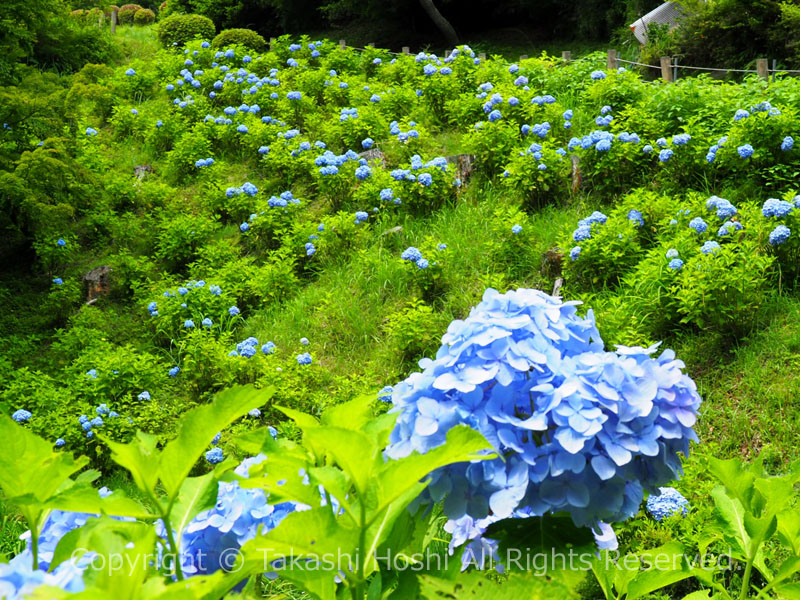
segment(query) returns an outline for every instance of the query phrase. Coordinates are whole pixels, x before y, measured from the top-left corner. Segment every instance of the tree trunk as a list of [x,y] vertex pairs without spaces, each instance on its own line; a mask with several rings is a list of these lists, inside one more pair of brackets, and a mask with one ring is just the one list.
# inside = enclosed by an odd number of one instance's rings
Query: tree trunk
[[455,46],[459,44],[458,36],[455,30],[449,22],[439,11],[434,4],[432,0],[419,0],[423,8],[430,18],[441,32],[450,46]]

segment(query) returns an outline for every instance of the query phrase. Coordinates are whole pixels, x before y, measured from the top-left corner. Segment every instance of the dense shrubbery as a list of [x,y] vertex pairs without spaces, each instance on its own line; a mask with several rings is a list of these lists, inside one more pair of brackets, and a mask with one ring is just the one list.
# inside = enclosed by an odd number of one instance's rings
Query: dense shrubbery
[[158,32],[159,38],[164,46],[180,46],[194,39],[201,38],[213,38],[215,31],[214,23],[209,19],[201,15],[193,14],[172,14],[159,22],[158,27]]
[[266,42],[262,36],[250,29],[225,29],[218,34],[212,41],[212,47],[217,48],[223,48],[233,45],[240,45],[255,51],[260,52],[266,49]]
[[141,26],[153,23],[155,20],[155,14],[152,10],[143,8],[138,10],[134,13],[134,17],[133,21],[135,25]]

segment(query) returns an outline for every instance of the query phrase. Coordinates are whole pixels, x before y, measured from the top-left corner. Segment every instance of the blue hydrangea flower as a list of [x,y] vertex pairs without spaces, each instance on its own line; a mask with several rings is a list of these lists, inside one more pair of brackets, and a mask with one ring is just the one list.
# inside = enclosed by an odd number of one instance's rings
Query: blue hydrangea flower
[[229,307],[228,312],[231,317],[234,317],[240,314],[240,309],[236,306],[233,306]]
[[658,494],[653,494],[648,497],[646,504],[647,511],[655,520],[660,522],[664,519],[677,514],[686,515],[689,508],[688,500],[679,492],[675,488],[669,487],[661,487]]
[[246,232],[250,229],[250,225],[246,222],[242,222],[244,223],[240,224],[239,228],[242,233]]
[[637,227],[641,227],[644,225],[644,221],[643,216],[641,212],[635,209],[631,209],[627,215],[628,220],[633,222]]
[[257,418],[261,416],[261,412],[258,408],[254,408],[248,412],[248,415],[254,418]]
[[409,261],[415,263],[422,258],[422,254],[417,248],[413,247],[408,247],[401,255],[401,259]]
[[519,234],[522,230],[522,226],[518,224],[515,224],[511,229],[513,234],[515,235]]
[[312,242],[307,242],[305,245],[306,255],[309,256],[313,256],[316,252],[316,248]]
[[12,419],[19,423],[23,423],[28,421],[32,417],[32,413],[24,409],[17,409],[12,415]]
[[173,366],[175,367],[170,368],[168,373],[170,377],[176,377],[177,375],[180,371],[180,367],[178,366]]
[[695,230],[698,234],[702,234],[706,231],[708,226],[703,219],[699,217],[695,217],[689,222],[689,227]]
[[715,255],[719,251],[720,247],[719,243],[712,240],[709,240],[704,243],[701,248],[701,252],[704,254],[708,254]]
[[287,93],[286,99],[298,101],[296,100],[301,100],[302,96],[302,93],[298,91],[291,91]]
[[573,262],[579,258],[581,251],[581,247],[579,246],[574,246],[570,251],[570,258]]
[[302,353],[297,355],[296,360],[299,365],[308,365],[312,363],[312,358],[310,354],[306,352],[307,353]]
[[644,154],[649,154],[653,152],[653,146],[648,144],[644,146],[643,146],[642,150]]
[[584,318],[577,314],[576,302],[563,302],[539,291],[522,289],[502,294],[490,289],[466,319],[451,322],[435,358],[421,361],[422,370],[393,387],[393,411],[399,415],[385,454],[393,460],[440,446],[451,428],[462,423],[480,431],[502,458],[448,466],[436,471],[419,502],[443,501],[444,513],[451,519],[498,519],[568,512],[578,526],[596,527],[598,523],[623,520],[637,513],[645,491],[655,493],[659,486],[674,479],[680,471],[680,454],[687,455],[701,401],[695,383],[682,372],[683,364],[670,349],[655,355],[656,348],[620,347],[614,352],[606,352],[590,310]]
[[355,171],[355,175],[358,180],[364,180],[370,177],[372,173],[371,169],[365,165],[360,165]]
[[679,256],[679,252],[675,249],[668,249],[665,255],[668,259],[676,258]]
[[793,204],[787,201],[771,198],[764,202],[762,209],[762,215],[767,218],[771,217],[780,218],[784,217],[790,214],[795,208]]
[[416,263],[418,269],[423,270],[428,268],[429,266],[429,262],[428,260],[424,258],[420,258]]
[[374,140],[372,138],[368,137],[361,141],[362,148],[366,150],[370,149],[373,145],[374,144]]
[[750,117],[750,113],[746,110],[742,109],[738,109],[735,114],[734,117],[734,121],[739,121],[746,118]]
[[143,391],[138,395],[138,399],[141,401],[147,401],[151,399],[151,395],[150,395],[149,391]]
[[266,344],[262,345],[261,349],[262,353],[267,354],[273,354],[275,351],[276,346],[273,342],[269,341]]
[[786,242],[790,236],[790,229],[784,225],[779,225],[769,234],[769,243],[774,246],[782,244]]
[[218,447],[215,447],[205,453],[205,458],[208,463],[212,464],[217,464],[223,461],[224,455],[222,449]]
[[708,210],[716,209],[716,215],[721,219],[729,219],[738,213],[737,209],[728,200],[715,196],[713,196],[707,200],[706,205]]
[[367,220],[369,216],[367,212],[363,211],[357,211],[355,214],[355,223],[358,224]]
[[674,154],[674,151],[670,149],[664,149],[659,152],[659,161],[663,163],[664,163],[670,160]]
[[132,76],[136,74],[135,70],[133,68],[129,68],[125,71],[125,75],[128,76]]
[[241,124],[235,129],[240,133],[247,133],[248,131],[247,125]]
[[57,277],[53,279],[53,283],[56,285],[63,285],[63,279],[59,277]]
[[184,322],[184,328],[194,328],[195,326],[194,321],[190,319],[186,319]]
[[737,148],[737,152],[739,156],[743,159],[749,158],[753,155],[754,151],[753,146],[749,144],[745,144]]
[[58,447],[63,447],[66,443],[64,439],[62,438],[58,438],[55,442],[55,446]]
[[213,326],[213,320],[207,317],[202,320],[202,326],[208,328]]
[[680,270],[683,266],[684,265],[683,261],[679,258],[674,258],[668,262],[668,268],[671,270],[676,270],[674,271]]
[[597,70],[592,72],[591,71],[590,78],[593,80],[602,80],[606,79],[606,74],[602,71]]
[[500,111],[496,109],[494,109],[489,113],[488,118],[489,122],[494,122],[499,121],[502,117],[502,115]]
[[786,136],[783,140],[781,144],[781,150],[786,151],[792,150],[793,149],[794,141],[792,137],[790,136]]

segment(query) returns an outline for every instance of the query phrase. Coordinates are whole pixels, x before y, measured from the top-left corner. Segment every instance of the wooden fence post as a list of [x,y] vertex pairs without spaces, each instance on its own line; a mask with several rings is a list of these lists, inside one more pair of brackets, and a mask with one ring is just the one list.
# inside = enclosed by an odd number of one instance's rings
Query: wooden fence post
[[118,18],[118,9],[114,9],[111,14],[111,19],[110,32],[112,35],[116,33],[116,29]]
[[677,81],[678,77],[678,59],[676,56],[673,61],[673,73],[672,71],[673,77],[673,82]]
[[617,70],[617,52],[613,49],[609,49],[607,55],[607,70]]
[[346,47],[346,42],[344,39],[340,39],[339,41],[339,45],[341,49],[345,49]]
[[451,54],[451,50],[445,50],[445,58],[449,58]]
[[768,80],[768,73],[769,69],[768,64],[768,59],[764,58],[760,58],[756,60],[756,67],[757,73],[759,78],[766,80]]
[[571,51],[563,51],[562,54],[562,61],[566,63],[572,62],[571,61]]
[[664,57],[660,57],[660,62],[662,77],[665,82],[673,82],[672,61],[671,57],[666,56]]
[[402,53],[406,55],[410,54],[410,47],[406,46],[403,46],[402,49]]
[[777,59],[772,59],[772,82],[774,83],[775,81],[777,69]]

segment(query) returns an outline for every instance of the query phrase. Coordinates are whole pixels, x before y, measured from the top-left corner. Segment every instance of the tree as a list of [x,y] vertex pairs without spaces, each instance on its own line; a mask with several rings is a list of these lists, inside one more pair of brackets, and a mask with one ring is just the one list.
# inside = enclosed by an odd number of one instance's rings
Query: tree
[[433,2],[433,0],[419,0],[422,7],[430,18],[441,32],[449,44],[453,46],[457,45],[459,42],[458,36],[454,28],[449,22],[439,11]]

